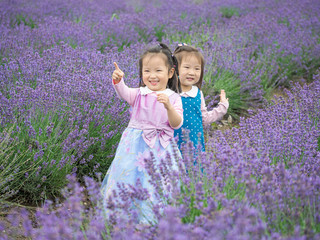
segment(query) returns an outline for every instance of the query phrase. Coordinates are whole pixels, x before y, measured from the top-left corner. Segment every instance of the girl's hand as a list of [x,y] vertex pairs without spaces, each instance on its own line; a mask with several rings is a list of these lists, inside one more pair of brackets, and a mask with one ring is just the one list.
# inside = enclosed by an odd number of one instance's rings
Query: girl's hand
[[168,110],[172,107],[171,102],[170,104],[169,98],[166,94],[160,93],[161,94],[157,94],[157,101],[164,104],[164,107]]
[[124,74],[118,66],[116,62],[114,62],[115,69],[112,75],[112,77],[114,84],[115,84],[119,83],[122,78],[123,78]]
[[228,98],[226,98],[226,94],[224,90],[222,88],[220,96],[220,102],[224,103],[228,103]]
[[164,104],[165,109],[166,107],[169,123],[172,128],[178,127],[181,123],[182,119],[180,115],[177,112],[171,103],[170,104],[169,98],[166,94],[160,93],[158,94],[157,95],[157,101]]

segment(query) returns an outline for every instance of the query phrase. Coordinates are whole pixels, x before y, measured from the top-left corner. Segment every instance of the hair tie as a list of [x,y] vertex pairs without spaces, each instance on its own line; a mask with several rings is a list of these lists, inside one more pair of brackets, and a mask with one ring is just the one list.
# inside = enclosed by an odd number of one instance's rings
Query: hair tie
[[187,46],[189,46],[185,43],[180,43],[179,42],[178,47]]

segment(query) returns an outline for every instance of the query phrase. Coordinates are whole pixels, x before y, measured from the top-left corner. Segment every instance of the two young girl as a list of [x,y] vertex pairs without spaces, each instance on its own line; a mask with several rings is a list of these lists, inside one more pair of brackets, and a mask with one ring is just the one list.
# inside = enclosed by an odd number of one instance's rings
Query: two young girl
[[[118,95],[129,103],[132,108],[131,118],[128,126],[123,133],[113,161],[102,183],[102,191],[105,208],[108,197],[117,189],[117,184],[135,185],[138,178],[143,188],[147,189],[150,195],[148,201],[139,201],[140,213],[139,220],[143,222],[148,219],[153,219],[153,214],[149,204],[153,201],[155,189],[149,181],[150,177],[146,170],[145,165],[152,153],[156,165],[169,154],[173,156],[177,154],[181,157],[178,146],[173,139],[175,134],[179,136],[179,145],[182,141],[182,136],[180,130],[181,126],[191,130],[191,140],[198,145],[197,137],[199,133],[202,137],[201,143],[204,147],[202,121],[205,123],[214,121],[225,114],[228,107],[228,101],[225,97],[225,92],[221,93],[221,104],[212,112],[206,111],[203,95],[200,89],[203,77],[204,60],[202,55],[194,48],[185,46],[176,48],[174,56],[165,44],[148,49],[141,57],[139,61],[140,88],[128,88],[123,81],[124,74],[115,62],[115,69],[112,75],[113,85]],[[179,159],[174,159],[172,168],[177,169]],[[180,82],[176,73],[179,65],[179,70]]]

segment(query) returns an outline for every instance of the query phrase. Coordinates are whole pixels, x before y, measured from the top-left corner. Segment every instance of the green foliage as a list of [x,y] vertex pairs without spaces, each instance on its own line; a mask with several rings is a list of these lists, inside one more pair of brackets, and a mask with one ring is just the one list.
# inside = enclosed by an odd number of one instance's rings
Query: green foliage
[[[293,80],[298,80],[302,78],[306,79],[309,82],[311,82],[314,74],[320,66],[320,57],[313,57],[311,58],[309,54],[310,50],[305,46],[301,46],[298,53],[296,55],[292,54],[287,54],[283,51],[274,55],[276,63],[275,65],[278,66],[278,75],[285,76],[286,80],[280,85],[290,88],[289,82]],[[274,44],[277,50],[281,47],[276,41]],[[264,64],[268,64],[265,61]],[[302,66],[301,63],[305,63]]]
[[[207,101],[211,101],[220,94],[221,89],[224,89],[229,100],[229,106],[228,113],[235,119],[239,119],[240,114],[242,114],[247,110],[248,106],[248,99],[250,95],[248,92],[240,93],[241,88],[241,84],[240,79],[236,75],[229,71],[225,69],[218,69],[216,70],[212,67],[208,67],[208,71],[204,76],[204,83],[202,87],[202,90],[205,97],[209,97]],[[217,100],[218,101],[220,100],[220,96]]]
[[[5,56],[0,54],[0,66],[4,66],[9,63],[8,62],[7,58],[5,58]],[[0,91],[2,92],[1,89]]]
[[74,22],[77,23],[81,23],[83,18],[83,16],[78,16],[74,18]]
[[181,12],[180,18],[183,20],[184,19],[188,16],[187,13],[183,12],[182,14]]
[[226,183],[223,189],[223,193],[225,193],[227,198],[230,199],[237,199],[242,200],[245,196],[246,191],[246,187],[245,183],[243,183],[242,184],[241,179],[236,179],[234,176],[230,175],[229,175],[225,182],[227,182]]
[[16,152],[16,147],[19,143],[16,139],[11,139],[11,135],[13,130],[13,126],[9,128],[8,127],[7,131],[3,131],[1,135],[0,146],[0,201],[14,197],[15,195],[24,183],[24,181],[14,183],[14,178],[19,178],[19,179],[23,176],[24,172],[19,170],[23,167],[25,161],[28,162],[30,161],[30,158],[25,158],[26,152]]
[[73,49],[74,49],[78,47],[78,43],[73,39],[70,37],[65,40]]
[[[252,71],[253,77],[260,79],[261,86],[264,92],[264,96],[267,100],[271,98],[274,91],[281,86],[285,87],[290,88],[290,81],[300,81],[300,79],[304,79],[308,82],[313,82],[313,76],[316,72],[320,65],[320,58],[311,58],[309,54],[311,50],[301,45],[300,53],[297,55],[290,54],[286,55],[285,51],[279,52],[278,51],[281,47],[278,42],[274,42],[272,48],[265,46],[261,46],[254,51],[251,55],[249,60],[255,60],[254,68],[250,70]],[[266,55],[265,52],[270,52],[270,51],[274,53]],[[305,65],[300,65],[302,61]]]
[[113,13],[110,20],[113,21],[113,19],[119,19],[119,15],[117,13]]
[[25,24],[23,25],[28,26],[33,29],[33,28],[37,27],[37,26],[34,20],[30,17],[25,16],[22,14],[18,14],[18,16],[17,14],[14,22],[13,25],[17,25],[19,26],[21,24]]
[[146,42],[148,42],[148,39],[150,39],[150,33],[149,35],[147,31],[146,30],[146,29],[138,27],[139,26],[136,26],[134,27],[136,32],[138,32],[139,36],[139,41]]
[[268,100],[271,96],[272,92],[276,89],[282,84],[281,81],[284,77],[285,75],[282,70],[278,65],[275,65],[271,62],[275,59],[269,58],[264,58],[266,57],[262,54],[258,56],[255,51],[253,56],[251,57],[255,58],[256,64],[253,66],[255,66],[251,71],[253,77],[258,79],[259,80],[260,78],[260,83],[262,88],[264,92],[264,97]]
[[[216,41],[216,36],[217,35],[212,32],[208,32],[205,27],[205,26],[209,26],[211,24],[209,20],[205,19],[201,19],[201,16],[196,23],[195,21],[192,26],[191,24],[188,29],[188,30],[181,32],[183,31],[177,31],[173,34],[170,34],[167,36],[171,43],[185,43],[193,46],[200,49],[201,48],[209,42],[207,41]],[[194,32],[194,29],[198,30]],[[194,40],[197,39],[196,43]],[[192,34],[189,33],[192,32]]]
[[[0,128],[1,135],[0,136],[0,169],[2,169],[0,176],[0,199],[4,200],[14,196],[13,201],[21,201],[33,204],[58,195],[67,182],[66,175],[73,173],[77,173],[79,180],[84,176],[95,176],[96,172],[106,173],[114,155],[117,144],[120,140],[121,134],[117,129],[117,121],[105,111],[103,121],[98,124],[93,120],[90,121],[87,129],[82,128],[84,123],[70,121],[70,114],[65,110],[66,113],[50,112],[44,113],[40,111],[36,112],[32,119],[22,119],[17,123],[9,124],[5,127]],[[83,111],[84,116],[90,114],[87,112]]]
[[155,35],[158,42],[162,42],[164,36],[166,36],[165,32],[164,31],[164,27],[166,26],[162,25],[160,26],[158,26],[154,27]]
[[[186,197],[190,198],[190,203],[188,207],[188,211],[187,215],[182,218],[181,221],[184,223],[192,223],[194,222],[196,217],[201,215],[202,212],[196,206],[196,195],[194,185],[192,185],[192,189],[188,189],[186,186],[182,186],[181,189],[181,195],[184,196],[188,196]],[[181,200],[181,204],[183,204],[184,203],[182,199]],[[206,206],[206,204],[203,205]]]
[[311,229],[316,233],[320,233],[320,223],[314,218],[317,214],[313,205],[309,204],[305,204],[305,199],[303,200],[295,197],[288,197],[283,199],[281,204],[287,206],[287,210],[283,211],[283,209],[274,209],[272,215],[268,216],[264,216],[265,219],[269,217],[274,219],[269,224],[270,229],[272,229],[277,232],[281,233],[283,235],[292,235],[295,230],[297,225],[299,225],[301,233]]
[[97,50],[101,52],[101,53],[105,53],[105,48],[109,45],[116,45],[118,48],[118,52],[122,52],[125,47],[129,47],[131,44],[131,42],[127,40],[119,39],[114,35],[109,35],[104,41],[101,45]]
[[[117,131],[112,131],[112,129],[116,129],[117,123],[110,115],[106,114],[105,113],[104,122],[97,126],[94,122],[90,122],[88,131],[89,135],[88,138],[102,139],[105,141],[98,141],[93,144],[83,153],[81,157],[77,162],[77,174],[79,178],[86,176],[91,176],[96,178],[95,173],[106,173],[113,159],[116,149],[121,137],[121,132]],[[109,132],[113,134],[107,139],[101,134],[102,130],[106,125]]]
[[131,43],[131,42],[127,40],[122,40],[124,41],[119,41],[116,45],[118,46],[118,50],[119,52],[124,51],[122,50],[126,47],[130,47]]
[[107,46],[107,44],[105,43],[101,45],[100,48],[96,49],[103,54],[105,53],[105,49]]
[[233,16],[239,16],[239,9],[234,7],[221,7],[220,10],[219,10],[223,17],[227,18],[231,18]]
[[175,42],[182,43],[191,44],[192,40],[193,37],[189,34],[180,32],[176,32],[178,33],[167,36],[169,37],[171,42]]
[[[190,180],[190,186],[187,186],[182,183],[180,188],[181,190],[180,200],[181,204],[184,203],[185,199],[189,199],[189,203],[187,215],[182,218],[182,223],[193,223],[196,217],[201,215],[202,213],[200,209],[196,206],[201,206],[202,210],[208,206],[208,197],[215,199],[215,195],[222,193],[226,195],[228,199],[236,199],[240,201],[245,197],[246,189],[246,184],[240,181],[237,182],[235,177],[231,175],[228,176],[224,182],[226,183],[221,190],[222,191],[214,192],[210,190],[214,184],[214,179],[209,179],[205,173],[199,178],[195,179],[193,175],[190,170],[189,174]],[[217,212],[223,208],[220,202],[217,202]],[[199,169],[200,172],[204,170]]]
[[290,24],[289,21],[288,17],[283,17],[279,19],[278,20],[279,25],[280,24],[284,24],[285,26],[289,27]]
[[[62,187],[66,184],[66,175],[71,173],[74,164],[70,164],[71,159],[69,153],[63,153],[62,149],[64,140],[73,128],[69,125],[65,115],[54,114],[50,113],[44,114],[39,113],[37,116],[29,121],[21,119],[20,123],[15,123],[0,130],[8,135],[5,137],[10,140],[5,142],[8,153],[5,158],[0,158],[0,166],[5,166],[9,163],[14,162],[17,167],[13,168],[6,168],[5,174],[8,176],[14,176],[5,185],[1,186],[1,190],[5,189],[15,192],[15,201],[20,201],[35,203],[43,200],[47,197],[57,195]],[[52,132],[46,133],[47,127],[52,128]]]
[[[150,32],[147,31],[147,29],[136,26],[134,27],[135,31],[139,34],[139,41],[147,43],[148,42],[149,42],[152,36],[151,36]],[[166,35],[165,30],[164,32],[165,25],[159,25],[161,26],[156,26],[153,28],[154,32],[154,36],[158,42],[162,42],[162,41]]]
[[136,13],[140,13],[144,11],[145,9],[145,7],[141,6],[135,6],[135,11]]

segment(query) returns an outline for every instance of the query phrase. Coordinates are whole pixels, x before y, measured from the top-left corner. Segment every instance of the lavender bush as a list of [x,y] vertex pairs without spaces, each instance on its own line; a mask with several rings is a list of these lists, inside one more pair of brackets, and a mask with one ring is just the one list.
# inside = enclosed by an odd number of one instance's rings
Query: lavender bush
[[[33,159],[32,164],[36,163],[36,169],[29,169],[25,175],[31,184],[25,184],[21,192],[30,196],[32,201],[37,201],[40,195],[38,191],[48,195],[58,191],[65,183],[65,176],[76,171],[81,175],[89,175],[98,168],[102,172],[106,171],[115,148],[121,132],[128,119],[128,113],[123,113],[126,108],[114,95],[111,84],[105,79],[104,74],[106,57],[102,55],[79,53],[80,55],[69,58],[71,49],[67,44],[43,52],[42,57],[38,53],[26,52],[7,66],[2,66],[3,86],[10,90],[1,95],[2,102],[1,107],[4,115],[1,119],[1,130],[4,131],[8,128],[15,128],[11,133],[10,138],[19,140],[19,144],[13,149],[24,152],[28,149],[25,159]],[[57,180],[47,181],[52,186],[45,186],[43,182],[52,178]],[[74,82],[75,72],[79,73],[78,81]],[[20,177],[12,180],[20,184]],[[124,122],[123,126],[116,126],[118,122]],[[102,83],[92,82],[100,78]],[[66,166],[65,172],[60,170]],[[0,165],[6,165],[2,161]],[[29,168],[26,163],[25,169]],[[39,180],[34,181],[33,177]]]

